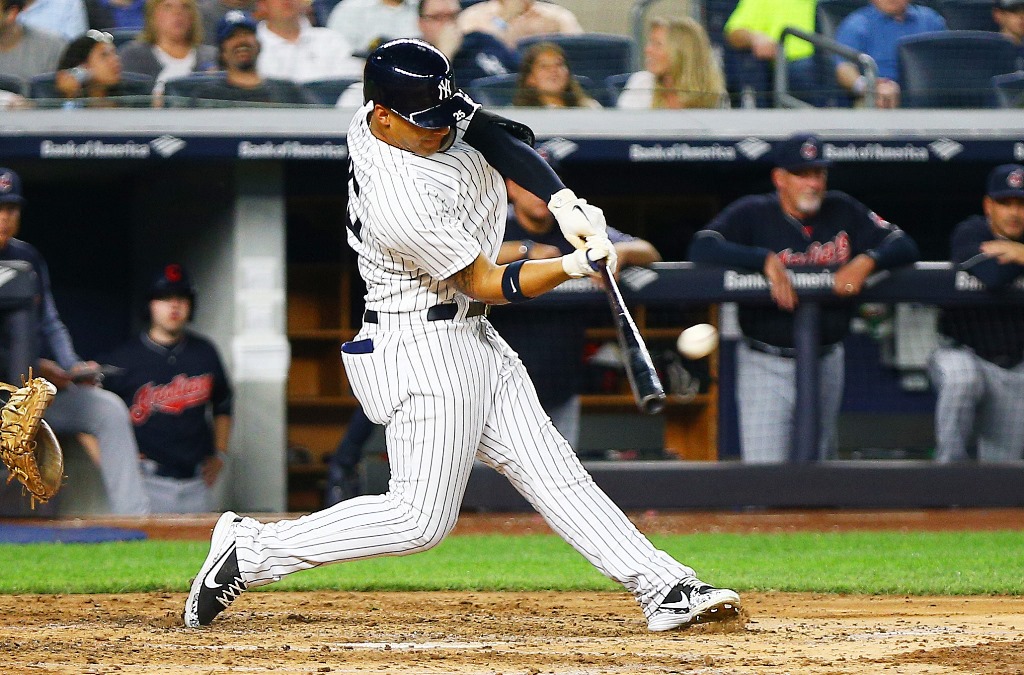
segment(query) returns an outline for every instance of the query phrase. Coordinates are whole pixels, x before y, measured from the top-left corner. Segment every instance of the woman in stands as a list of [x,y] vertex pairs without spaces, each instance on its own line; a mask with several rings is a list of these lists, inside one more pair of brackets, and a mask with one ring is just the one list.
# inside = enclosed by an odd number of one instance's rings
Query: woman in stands
[[120,53],[126,71],[147,74],[157,79],[154,93],[160,94],[167,79],[182,77],[194,72],[217,70],[217,52],[214,46],[202,44],[203,36],[202,19],[196,0],[146,0],[143,30],[136,39],[122,46]]
[[523,56],[512,102],[514,106],[560,108],[582,107],[587,108],[600,108],[601,106],[596,100],[589,96],[574,76],[570,72],[564,52],[560,46],[547,42],[540,42],[530,47]]
[[116,97],[126,94],[122,82],[122,64],[110,34],[96,30],[91,30],[70,42],[59,60],[54,80],[54,86],[58,95],[67,100],[64,107],[78,107],[83,104],[92,107],[114,107],[119,105]]
[[617,101],[617,108],[651,109],[717,108],[728,107],[724,76],[712,49],[707,33],[699,23],[690,17],[675,19],[653,19],[650,24],[645,52],[645,70],[632,74]]

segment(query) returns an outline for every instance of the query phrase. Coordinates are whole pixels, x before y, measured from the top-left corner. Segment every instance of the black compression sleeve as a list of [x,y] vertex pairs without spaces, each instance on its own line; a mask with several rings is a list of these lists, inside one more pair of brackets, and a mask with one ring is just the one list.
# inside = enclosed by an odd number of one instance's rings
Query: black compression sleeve
[[566,187],[544,159],[528,145],[494,123],[492,115],[478,108],[465,133],[464,140],[483,154],[484,158],[504,177],[510,179],[525,189],[547,202],[551,196]]

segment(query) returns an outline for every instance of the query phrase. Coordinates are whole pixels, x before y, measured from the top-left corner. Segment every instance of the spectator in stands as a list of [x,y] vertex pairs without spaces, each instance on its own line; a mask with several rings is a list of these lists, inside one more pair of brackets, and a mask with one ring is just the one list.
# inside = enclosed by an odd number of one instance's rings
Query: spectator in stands
[[[773,86],[774,63],[783,29],[791,27],[810,33],[815,33],[815,0],[740,0],[724,27],[724,37],[731,47],[742,52],[749,52],[759,64],[758,72],[750,73],[753,81],[747,83],[759,91],[769,91]],[[817,104],[821,86],[814,58],[814,46],[807,41],[788,35],[783,46],[787,62],[788,90],[794,94]]]
[[304,82],[312,80],[362,76],[363,60],[353,57],[353,49],[341,35],[327,28],[313,27],[305,14],[307,3],[303,0],[257,0],[257,12],[264,20],[259,24],[257,35],[262,49],[256,66],[263,77]]
[[[737,346],[737,391],[743,460],[752,463],[784,463],[791,458],[794,427],[796,368],[793,312],[799,300],[787,269],[791,267],[833,269],[833,291],[836,296],[852,300],[861,292],[869,273],[917,261],[919,249],[909,236],[842,191],[826,191],[829,161],[823,157],[821,141],[811,134],[796,134],[777,146],[771,178],[776,190],[771,194],[745,196],[728,207],[692,238],[689,258],[697,262],[761,272],[766,278],[775,307],[740,305],[739,322],[745,338]],[[837,426],[844,381],[844,357],[843,340],[848,333],[853,304],[847,303],[822,306],[820,324],[820,445],[815,459],[833,459],[837,450]]]
[[25,25],[18,21],[25,5],[25,0],[0,0],[0,73],[19,77],[27,81],[37,75],[54,72],[67,42],[60,36]]
[[328,18],[326,27],[341,34],[357,54],[367,54],[376,46],[391,39],[406,37],[421,37],[418,23],[417,0],[341,0],[333,9]]
[[248,103],[313,104],[314,100],[302,91],[301,86],[293,82],[284,80],[264,79],[257,72],[256,65],[261,46],[256,36],[257,22],[244,12],[236,10],[226,13],[216,31],[220,51],[219,63],[225,77],[202,85],[195,89],[194,99],[202,101],[210,100],[244,102]]
[[995,23],[999,26],[1001,34],[1014,41],[1018,46],[1024,46],[1024,0],[996,0],[992,11]]
[[552,3],[533,0],[483,0],[464,9],[459,18],[459,25],[464,33],[479,32],[489,33],[501,40],[511,49],[516,49],[518,41],[529,36],[548,34],[579,34],[584,32],[578,20],[571,11]]
[[[934,10],[928,7],[910,4],[909,0],[871,0],[871,5],[854,11],[843,20],[837,30],[836,41],[872,57],[878,66],[879,75],[875,90],[876,105],[881,108],[894,108],[900,105],[900,93],[897,50],[897,40],[902,37],[946,29],[945,20]],[[866,94],[867,81],[853,63],[836,56],[836,76],[838,83],[858,99]]]
[[162,93],[165,80],[186,76],[191,73],[216,70],[217,55],[215,48],[202,43],[202,31],[201,18],[196,0],[146,0],[144,28],[136,39],[125,45],[119,51],[125,70],[149,75],[156,79],[155,93]]
[[148,327],[145,331],[113,352],[105,361],[124,370],[104,380],[107,388],[119,395],[129,407],[142,462],[144,482],[154,513],[202,513],[216,510],[211,489],[222,471],[227,454],[231,424],[231,387],[219,354],[212,342],[188,329],[195,305],[195,291],[185,270],[179,264],[168,264],[157,273],[147,292]]
[[71,40],[87,31],[89,27],[86,10],[83,0],[32,0],[26,3],[18,19],[22,25],[53,34],[61,35],[65,40]]
[[112,36],[108,33],[96,30],[89,30],[82,36],[69,43],[58,64],[54,86],[59,95],[68,100],[64,107],[78,107],[83,104],[92,107],[116,107],[121,104],[115,98],[125,94],[122,82],[122,62],[114,46]]
[[104,29],[115,28],[129,30],[141,30],[145,21],[145,0],[85,0],[89,26]]
[[724,77],[713,53],[707,33],[701,25],[690,17],[676,19],[656,18],[650,22],[645,51],[645,70],[631,75],[617,101],[618,108],[641,109],[719,108],[728,106]]
[[519,58],[515,52],[491,34],[478,31],[464,32],[457,21],[462,11],[459,0],[420,0],[418,11],[418,27],[423,38],[443,52],[451,61],[457,86],[464,88],[473,80],[484,76],[505,75],[518,70]]
[[256,0],[199,0],[199,4],[203,28],[203,41],[217,48],[216,33],[221,20],[229,11],[242,11],[250,15],[254,14],[256,7]]
[[600,103],[590,97],[570,71],[564,52],[558,45],[548,42],[541,42],[533,45],[525,52],[520,68],[512,101],[515,106],[557,108],[601,108]]
[[[936,460],[940,462],[966,461],[973,450],[981,462],[1017,461],[1024,457],[1024,307],[1018,304],[949,307],[944,309],[940,324],[941,342],[930,358],[929,372],[938,395],[935,412]],[[988,176],[986,194],[982,201],[984,215],[973,216],[958,224],[951,237],[951,257],[953,262],[984,283],[995,294],[1024,276],[1024,165],[1010,164],[997,167]]]
[[[584,369],[583,354],[587,322],[583,316],[566,312],[564,308],[531,307],[529,303],[516,307],[494,307],[491,314],[492,323],[520,357],[536,387],[540,401],[555,426],[575,450],[579,448],[580,416]],[[504,265],[518,260],[555,258],[572,252],[573,248],[564,238],[545,202],[514,182],[506,180],[510,209],[504,237],[496,262]],[[609,226],[608,234],[619,256],[619,269],[632,265],[646,266],[661,260],[660,254],[648,241],[622,233]]]
[[85,433],[97,438],[100,453],[91,458],[98,464],[112,513],[124,515],[143,515],[150,511],[149,500],[143,488],[138,458],[138,451],[126,406],[116,395],[97,386],[98,363],[81,359],[75,351],[69,332],[61,320],[52,293],[47,264],[36,248],[17,238],[22,208],[25,204],[19,176],[9,169],[0,168],[0,260],[23,260],[31,264],[38,278],[38,323],[35,342],[50,358],[40,358],[33,363],[12,364],[12,369],[26,371],[34,364],[34,374],[48,378],[59,391],[44,415],[56,434]]

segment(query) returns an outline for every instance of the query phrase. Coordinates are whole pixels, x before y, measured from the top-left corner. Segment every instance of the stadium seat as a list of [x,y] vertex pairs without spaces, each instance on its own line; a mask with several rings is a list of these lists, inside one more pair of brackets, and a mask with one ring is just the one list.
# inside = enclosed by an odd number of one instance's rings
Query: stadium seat
[[619,96],[622,92],[626,84],[632,73],[623,73],[612,75],[605,78],[605,87],[606,91],[604,105],[607,107],[615,107]]
[[327,25],[327,21],[331,12],[340,0],[312,0],[312,8],[316,26],[324,27]]
[[1024,107],[1024,71],[1019,71],[995,76],[991,79],[999,107],[1004,108],[1020,108]]
[[816,16],[817,32],[826,36],[834,38],[837,30],[844,18],[854,11],[869,4],[868,0],[819,0],[816,9]]
[[993,17],[992,10],[994,3],[990,0],[938,0],[937,9],[945,19],[949,30],[967,30],[990,31],[998,32],[999,28]]
[[541,35],[524,38],[517,43],[517,50],[521,57],[530,46],[539,42],[551,42],[557,44],[564,50],[570,70],[574,75],[588,78],[593,82],[604,82],[608,76],[637,70],[636,46],[632,38],[620,35],[600,33],[585,33],[576,35]]
[[[122,72],[122,88],[125,96],[148,96],[152,94],[155,80],[149,75],[131,72]],[[33,99],[58,99],[62,98],[55,86],[55,73],[49,73],[32,77],[29,83],[29,97]]]
[[21,78],[17,76],[8,74],[0,74],[0,90],[11,92],[24,96],[27,92],[27,83]]
[[224,79],[225,75],[223,72],[205,72],[201,73],[194,73],[181,77],[167,80],[164,84],[165,107],[194,107],[195,103],[193,99],[196,89],[202,85]]
[[102,30],[108,33],[113,37],[114,45],[119,48],[124,45],[134,40],[142,30],[139,28],[108,28]]
[[348,77],[350,78],[336,78],[308,81],[300,84],[301,88],[317,101],[319,105],[335,106],[342,93],[352,85],[362,80],[359,78]]
[[[513,73],[479,78],[470,81],[466,89],[472,99],[481,105],[502,107],[513,106],[512,102],[515,92],[518,75]],[[597,89],[592,80],[585,76],[575,76],[576,80],[589,95],[605,106],[606,98],[605,93]]]
[[898,62],[902,92],[902,108],[980,108],[995,107],[996,102],[991,83],[994,76],[1016,71],[1017,46],[1000,34],[982,31],[937,31],[902,38],[897,42]]
[[723,32],[726,23],[738,4],[739,0],[703,0],[702,16],[703,24],[713,45],[720,46],[724,40]]

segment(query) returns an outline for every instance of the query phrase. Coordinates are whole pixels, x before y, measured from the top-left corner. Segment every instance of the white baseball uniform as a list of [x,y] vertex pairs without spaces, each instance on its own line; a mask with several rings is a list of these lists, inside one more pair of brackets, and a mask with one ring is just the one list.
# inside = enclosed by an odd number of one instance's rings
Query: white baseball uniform
[[[649,618],[676,583],[695,573],[652,545],[597,486],[545,414],[522,363],[472,302],[445,279],[470,265],[482,251],[493,260],[501,243],[506,214],[506,194],[502,177],[462,138],[472,116],[459,122],[455,144],[445,152],[422,157],[387,144],[372,135],[366,119],[373,106],[364,106],[356,115],[348,131],[350,157],[348,241],[359,255],[359,270],[366,283],[368,316],[355,339],[343,347],[343,361],[355,393],[371,421],[385,426],[391,477],[387,494],[357,497],[295,520],[263,524],[251,518],[242,519],[235,532],[239,572],[249,587],[270,583],[289,573],[329,563],[422,551],[440,543],[455,525],[471,469],[477,459],[503,474],[543,516],[550,526],[598,569],[633,592]],[[427,320],[431,307],[456,304],[453,318]]]

